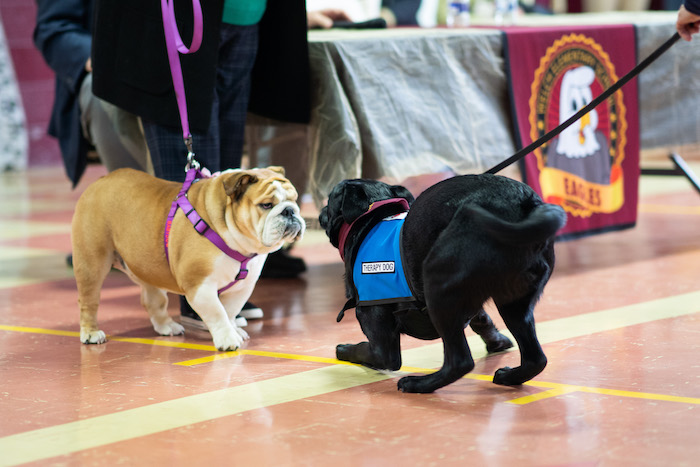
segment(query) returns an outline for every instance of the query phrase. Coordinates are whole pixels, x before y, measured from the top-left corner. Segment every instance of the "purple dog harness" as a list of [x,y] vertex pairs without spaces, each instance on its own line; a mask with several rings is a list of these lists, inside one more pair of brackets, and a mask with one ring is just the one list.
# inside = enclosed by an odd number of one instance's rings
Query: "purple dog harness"
[[188,199],[187,193],[192,184],[198,179],[207,178],[197,169],[192,168],[187,171],[186,179],[180,191],[171,206],[167,219],[164,234],[164,243],[166,258],[170,264],[168,250],[169,240],[172,223],[178,207],[182,209],[188,220],[192,223],[194,228],[199,234],[204,236],[228,256],[241,263],[239,272],[235,280],[224,287],[218,290],[219,295],[238,282],[245,279],[248,273],[247,264],[255,255],[248,257],[235,250],[231,249],[225,242],[199,215]]

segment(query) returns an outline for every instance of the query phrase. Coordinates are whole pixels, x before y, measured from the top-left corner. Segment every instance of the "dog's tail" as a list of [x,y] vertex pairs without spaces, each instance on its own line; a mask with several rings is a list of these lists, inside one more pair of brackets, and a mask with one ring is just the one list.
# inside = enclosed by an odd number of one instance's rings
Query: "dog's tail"
[[526,218],[518,222],[510,222],[503,219],[477,205],[471,205],[465,206],[474,221],[493,237],[501,242],[511,244],[525,244],[543,241],[554,236],[558,230],[566,224],[566,213],[560,206],[549,204],[541,204],[533,209]]

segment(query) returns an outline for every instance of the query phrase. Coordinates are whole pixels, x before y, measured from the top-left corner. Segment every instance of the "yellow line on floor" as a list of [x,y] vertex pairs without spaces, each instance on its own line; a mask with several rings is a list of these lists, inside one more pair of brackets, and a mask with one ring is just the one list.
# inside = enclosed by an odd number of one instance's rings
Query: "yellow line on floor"
[[618,397],[670,402],[696,405],[700,405],[700,398],[667,395],[661,394],[619,390],[552,383],[547,383],[536,381],[531,381],[523,384],[527,386],[540,387],[549,387],[550,389],[534,394],[507,401],[509,403],[520,405],[524,405],[530,403],[565,394],[580,392],[605,395]]
[[[141,338],[133,338],[113,336],[107,336],[107,340],[111,341],[144,344],[148,345],[170,347],[217,352],[217,349],[212,345],[195,344],[183,342],[177,342],[164,340]],[[31,327],[0,325],[0,330],[29,333],[78,337],[79,339],[80,333],[75,331],[65,331]]]
[[66,331],[29,327],[16,326],[4,325],[0,325],[0,330],[28,333],[39,334],[55,335],[62,336],[68,336],[79,337],[79,333],[71,331]]
[[602,388],[578,387],[577,390],[582,392],[607,395],[611,396],[635,398],[649,400],[682,403],[696,405],[700,405],[700,398],[664,395],[660,394],[636,392]]
[[[302,399],[393,378],[396,374],[385,374],[353,365],[330,365],[330,366],[249,384],[182,398],[107,415],[12,435],[0,439],[0,465],[13,465],[40,460],[215,419],[254,409]],[[538,334],[543,344],[643,323],[700,312],[700,291],[634,305],[539,323]],[[700,404],[700,399],[569,385],[531,380],[526,386],[546,388],[543,392],[511,400],[515,404],[523,404],[576,391],[621,397]],[[431,372],[442,364],[442,344],[432,344],[403,352],[404,360],[416,366],[404,366],[402,370],[413,372]],[[180,347],[183,343],[160,340],[111,337],[119,341]],[[0,325],[0,329],[28,332],[35,330],[48,334],[76,336],[76,332],[47,330]],[[475,359],[483,354],[477,336],[469,336]],[[272,352],[263,352],[268,356],[297,359],[302,356]],[[492,376],[469,374],[467,378],[490,382]],[[201,350],[210,350],[213,346],[196,346]],[[331,363],[332,359],[322,359],[324,363]]]
[[[507,402],[519,405],[523,405],[534,402],[578,391],[578,389],[574,386],[567,386],[562,385],[562,387],[558,387],[553,389],[550,389],[527,396],[521,397]],[[529,385],[538,386],[535,384],[527,384]]]
[[[141,338],[135,338],[112,336],[107,336],[108,341],[123,342],[148,345],[217,352],[215,355],[175,363],[175,365],[184,366],[191,366],[244,355],[248,355],[306,361],[311,362],[330,364],[354,365],[351,363],[332,358],[267,351],[240,349],[236,351],[221,353],[212,345],[196,344],[155,339]],[[56,335],[60,336],[79,337],[81,333],[74,331],[68,331],[31,327],[0,325],[0,330],[37,334]]]
[[96,417],[8,436],[0,439],[0,466],[8,466],[37,461],[118,442],[141,437],[198,423],[209,421],[247,411],[299,400],[384,380],[391,377],[355,366],[336,365],[244,385],[214,391]]
[[[522,405],[567,393],[578,392],[595,393],[623,397],[685,403],[696,405],[700,405],[700,398],[693,398],[599,388],[588,387],[548,382],[532,381],[524,384],[535,387],[548,388],[548,390],[535,394],[515,399],[507,402]],[[266,351],[241,349],[233,352],[219,353],[206,357],[175,363],[175,365],[190,366],[243,355],[249,355],[321,363],[332,365],[359,365],[331,358]],[[125,338],[109,336],[110,340],[114,341],[149,345],[173,347],[217,352],[214,346],[140,338]],[[75,337],[79,337],[79,332],[27,327],[0,325],[0,330],[31,333]],[[430,368],[423,368],[412,366],[402,366],[399,371],[392,373],[385,373],[388,377],[397,376],[402,373],[421,373],[428,374],[437,370]],[[489,382],[494,378],[490,375],[485,375],[470,373],[464,378]]]
[[335,364],[354,365],[351,363],[339,360],[333,358],[275,352],[243,349],[232,352],[221,353],[214,355],[175,363],[175,365],[186,366],[192,366],[241,355],[250,355],[274,358],[288,359],[327,364]]
[[700,215],[700,207],[694,206],[663,205],[649,204],[639,204],[639,212],[650,213],[674,214],[687,215]]
[[[514,404],[522,405],[566,394],[578,392],[600,394],[620,397],[671,402],[682,403],[694,405],[700,405],[700,398],[677,396],[610,389],[590,387],[533,380],[525,383],[524,386],[528,386],[547,389],[544,391],[514,399],[506,402]],[[429,374],[436,370],[422,368],[402,366],[398,373],[404,372],[409,373],[422,373]],[[481,381],[492,382],[493,378],[491,375],[486,375],[470,373],[463,378]]]
[[[688,293],[611,309],[581,314],[565,318],[536,323],[537,333],[540,343],[544,344],[561,341],[640,324],[692,314],[700,312],[700,291]],[[443,361],[443,348],[441,342],[437,342],[402,352],[403,362],[410,362],[413,366],[423,368],[437,368],[441,366]],[[474,359],[478,359],[487,355],[485,344],[477,335],[470,335],[467,340]],[[513,338],[507,330],[502,330],[503,334]]]

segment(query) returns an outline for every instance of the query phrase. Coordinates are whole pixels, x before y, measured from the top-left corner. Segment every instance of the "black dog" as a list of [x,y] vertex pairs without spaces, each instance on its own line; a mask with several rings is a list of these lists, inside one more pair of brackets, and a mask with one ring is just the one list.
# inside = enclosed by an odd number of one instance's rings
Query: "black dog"
[[[567,217],[561,207],[546,203],[527,185],[508,178],[492,175],[466,175],[448,179],[429,188],[416,199],[405,188],[371,180],[346,180],[335,186],[318,218],[332,244],[338,248],[346,264],[346,289],[348,302],[338,317],[339,322],[346,309],[356,307],[356,316],[369,342],[336,346],[337,358],[379,369],[397,370],[401,367],[400,332],[422,339],[443,338],[444,362],[441,369],[431,375],[402,377],[397,387],[404,392],[428,393],[456,381],[475,367],[463,330],[467,324],[486,342],[489,353],[511,348],[512,343],[496,329],[482,306],[490,297],[521,349],[521,366],[500,368],[494,375],[494,384],[517,385],[530,380],[543,370],[547,361],[535,332],[533,308],[551,274],[554,264],[554,235],[565,223]],[[371,290],[384,288],[385,278],[398,284],[398,291],[390,297]],[[378,257],[367,258],[370,240],[380,241]],[[406,211],[405,220],[388,217]],[[396,238],[400,246],[392,246],[387,238]],[[405,283],[398,277],[402,269],[405,273]]]

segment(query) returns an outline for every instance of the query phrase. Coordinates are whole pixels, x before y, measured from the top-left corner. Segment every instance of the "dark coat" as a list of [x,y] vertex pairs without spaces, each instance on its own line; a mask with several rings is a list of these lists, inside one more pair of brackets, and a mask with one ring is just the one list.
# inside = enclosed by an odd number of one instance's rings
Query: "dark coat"
[[[93,91],[95,95],[134,114],[162,125],[180,127],[180,119],[166,50],[160,2],[153,0],[95,0],[96,8],[94,38],[92,54],[93,68]],[[216,66],[220,26],[223,8],[223,0],[207,0],[202,2],[204,30],[201,48],[194,54],[180,55],[186,92],[187,108],[190,128],[196,131],[205,131],[209,124],[211,106],[216,76]],[[175,13],[181,38],[187,46],[192,39],[192,1],[175,1]]]
[[694,14],[696,14],[700,15],[700,0],[685,0],[683,3],[688,11]]
[[[96,23],[93,47],[93,92],[99,97],[135,114],[162,125],[180,128],[179,114],[167,57],[159,2],[138,0],[97,0]],[[253,72],[250,110],[263,116],[289,121],[308,122],[310,112],[308,58],[305,0],[268,0],[266,12],[259,26],[260,43],[258,56]],[[208,126],[216,76],[216,65],[223,0],[207,0],[202,3],[204,22],[204,36],[200,50],[193,54],[180,55],[185,86],[189,127],[197,131],[205,131]],[[192,36],[192,4],[188,1],[175,1],[175,11],[182,40],[188,45]]]
[[414,26],[418,24],[416,15],[421,5],[421,0],[382,0],[382,7],[390,9],[394,15],[398,26]]
[[80,86],[86,74],[85,65],[90,56],[93,9],[93,0],[37,0],[37,22],[33,36],[35,45],[43,56],[46,62],[56,75],[54,103],[49,124],[48,133],[58,139],[67,175],[75,186],[84,172],[87,162],[87,153],[91,146],[83,136],[80,122],[79,97]]
[[252,74],[251,95],[249,110],[253,113],[266,117],[294,123],[308,123],[310,118],[310,78],[307,33],[307,22],[305,0],[267,0],[267,8],[259,26],[259,50]]

